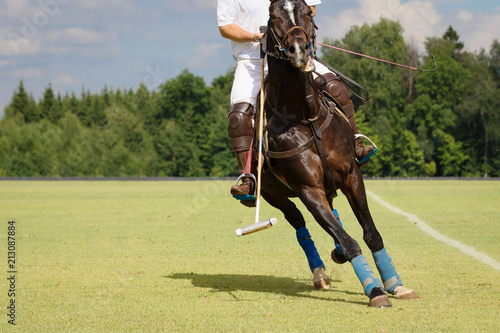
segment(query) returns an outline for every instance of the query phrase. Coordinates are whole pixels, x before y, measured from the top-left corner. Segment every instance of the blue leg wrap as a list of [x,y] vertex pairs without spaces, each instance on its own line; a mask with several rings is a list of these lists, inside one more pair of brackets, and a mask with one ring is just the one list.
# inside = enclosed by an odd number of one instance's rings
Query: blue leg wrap
[[[339,254],[343,254],[340,244],[336,241],[335,242],[334,240],[336,249]],[[333,212],[335,216],[338,220],[342,227],[343,227],[342,223],[340,219],[338,211],[335,209],[333,209]]]
[[296,230],[297,240],[303,249],[307,257],[307,258],[311,272],[314,272],[314,268],[315,269],[322,266],[324,267],[324,263],[321,259],[307,228],[303,227]]
[[353,259],[352,259],[351,263],[355,271],[358,278],[362,284],[364,289],[365,294],[370,297],[372,289],[375,287],[379,287],[383,290],[383,287],[379,279],[375,275],[364,255],[360,255]]
[[387,291],[392,294],[397,286],[402,286],[403,284],[401,279],[397,273],[391,258],[384,247],[382,250],[372,253],[374,259],[378,270],[384,283],[384,286]]

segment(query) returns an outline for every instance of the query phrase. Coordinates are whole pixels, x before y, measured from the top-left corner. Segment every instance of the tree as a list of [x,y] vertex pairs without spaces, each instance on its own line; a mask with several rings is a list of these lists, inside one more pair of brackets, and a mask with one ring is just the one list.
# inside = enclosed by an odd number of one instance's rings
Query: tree
[[211,92],[213,109],[207,119],[210,125],[207,140],[202,147],[202,160],[204,168],[210,176],[218,177],[229,176],[237,176],[238,172],[236,160],[230,146],[229,138],[227,130],[228,124],[227,119],[227,115],[230,109],[230,96],[232,85],[234,78],[234,68],[222,76],[220,76],[213,80]]
[[155,139],[155,147],[160,159],[160,168],[163,175],[167,176],[196,177],[205,175],[200,160],[200,149],[194,144],[189,142],[184,139],[184,133],[179,127],[175,121],[171,120],[165,120],[160,127],[157,135]]
[[492,44],[490,51],[489,57],[487,59],[488,64],[488,68],[493,78],[493,80],[496,84],[498,89],[499,87],[500,89],[500,43],[495,39]]
[[[391,65],[373,60],[336,51],[322,50],[323,59],[348,76],[352,78],[368,89],[372,98],[365,102],[353,97],[357,127],[360,132],[378,140],[380,149],[378,155],[363,172],[367,174],[388,174],[392,168],[388,165],[395,159],[399,159],[390,144],[397,133],[402,132],[406,120],[404,116],[407,97],[414,84],[404,75],[407,71]],[[335,45],[356,52],[400,63],[405,63],[410,59],[411,53],[402,36],[403,30],[400,24],[382,18],[378,23],[371,25],[365,24],[361,27],[353,26],[341,41],[329,41]]]
[[474,74],[474,79],[467,81],[464,89],[465,93],[462,101],[458,107],[457,112],[459,119],[455,136],[465,143],[465,148],[470,156],[475,158],[469,159],[467,167],[468,173],[477,176],[499,176],[498,168],[495,166],[500,164],[500,159],[498,156],[497,148],[500,143],[500,117],[498,111],[500,108],[500,102],[497,97],[500,96],[500,90],[494,80],[494,74],[489,70],[491,62],[480,56],[471,65],[471,70]]
[[160,88],[161,97],[160,102],[160,113],[159,115],[161,119],[175,119],[181,127],[185,131],[186,137],[189,141],[199,145],[206,140],[208,132],[205,120],[205,116],[212,109],[211,100],[211,93],[201,77],[197,77],[185,70],[178,77],[167,82]]
[[41,118],[48,119],[50,122],[55,123],[61,118],[63,117],[63,110],[60,101],[55,96],[52,88],[50,84],[45,90],[43,98],[40,104],[40,114]]
[[452,54],[458,55],[463,49],[464,48],[464,44],[458,40],[460,39],[458,33],[453,29],[451,25],[450,25],[447,30],[443,35],[442,38],[444,41],[448,41],[452,47]]
[[21,80],[18,87],[18,90],[13,94],[12,101],[8,107],[7,105],[5,116],[8,117],[12,117],[18,114],[22,115],[24,122],[29,123],[33,122],[37,122],[40,118],[40,113],[38,108],[35,102],[31,96],[29,96],[24,87],[23,81]]
[[[461,163],[468,159],[468,155],[462,156],[463,152],[457,147],[462,147],[462,142],[456,142],[454,135],[457,127],[457,105],[463,100],[465,84],[471,79],[471,74],[460,61],[469,58],[464,54],[459,54],[460,46],[457,35],[453,33],[453,29],[449,30],[442,38],[429,38],[426,43],[427,52],[434,54],[439,63],[439,71],[419,73],[415,87],[418,95],[413,102],[406,110],[409,123],[409,129],[416,134],[419,145],[424,152],[425,159],[428,164],[432,161],[436,164],[436,176],[460,176],[460,172],[451,167],[448,163]],[[433,60],[427,56],[424,67],[433,67]]]

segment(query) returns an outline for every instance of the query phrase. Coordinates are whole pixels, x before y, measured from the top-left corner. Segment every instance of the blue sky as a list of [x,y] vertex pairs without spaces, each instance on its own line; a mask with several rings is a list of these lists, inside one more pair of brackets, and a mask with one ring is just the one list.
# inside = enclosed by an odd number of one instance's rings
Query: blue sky
[[[137,88],[142,81],[152,90],[166,80],[176,77],[184,69],[203,77],[208,85],[216,77],[226,73],[234,64],[230,49],[230,43],[219,35],[216,19],[216,0],[145,0],[141,1],[121,0],[0,0],[0,117],[22,78],[27,89],[38,100],[49,83],[57,91],[62,93],[74,91],[79,95],[83,89],[99,93],[105,86],[124,89]],[[378,22],[381,16],[400,22],[405,30],[405,39],[421,49],[426,37],[441,36],[450,24],[457,30],[468,51],[476,51],[482,48],[489,49],[494,38],[500,40],[500,0],[419,0],[323,0],[323,4],[319,5],[316,19],[319,38],[341,39],[352,25]]]

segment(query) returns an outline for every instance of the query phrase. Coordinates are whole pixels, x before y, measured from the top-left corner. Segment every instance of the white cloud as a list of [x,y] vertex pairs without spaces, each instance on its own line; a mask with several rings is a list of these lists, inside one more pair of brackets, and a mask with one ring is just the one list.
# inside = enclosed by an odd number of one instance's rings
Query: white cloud
[[0,55],[5,56],[28,55],[37,53],[40,49],[40,40],[39,36],[33,36],[33,38],[25,38],[22,34],[18,34],[13,32],[7,27],[0,27]]
[[109,32],[99,32],[81,28],[79,27],[70,27],[60,31],[53,31],[49,33],[47,39],[49,42],[56,43],[59,45],[72,45],[76,44],[83,45],[96,44],[100,44],[105,43],[112,39],[116,39],[116,34]]
[[218,52],[224,45],[220,43],[214,44],[210,44],[200,43],[194,53],[188,60],[188,66],[191,70],[200,68],[202,66],[209,66],[210,62],[218,57]]
[[473,21],[474,19],[473,15],[470,11],[464,10],[460,10],[462,11],[459,11],[457,16],[461,21],[466,22]]
[[0,17],[8,17],[12,18],[16,17],[20,18],[22,16],[27,14],[25,13],[33,11],[34,6],[30,6],[30,2],[27,0],[5,0],[4,6],[0,6]]
[[56,77],[52,82],[53,82],[54,86],[77,86],[82,84],[83,83],[79,80],[71,76],[72,75],[64,74],[66,75],[61,75]]
[[440,22],[442,17],[434,7],[431,1],[425,1],[413,0],[402,3],[402,0],[358,0],[359,7],[340,12],[336,17],[325,16],[318,34],[320,39],[326,37],[334,39],[339,39],[343,38],[353,25],[361,26],[365,23],[369,24],[373,24],[379,21],[381,17],[394,21],[399,21],[404,30],[403,36],[406,40],[410,40],[418,46],[422,47],[426,37],[434,36]]
[[482,17],[478,20],[474,20],[473,25],[469,23],[461,25],[456,29],[465,45],[465,49],[472,52],[477,51],[481,48],[484,48],[488,52],[494,39],[500,40],[500,14],[495,15],[489,15]]
[[358,0],[358,6],[338,13],[333,16],[323,14],[322,19],[319,23],[320,29],[318,33],[319,40],[325,38],[336,39],[342,39],[353,25],[374,24],[384,17],[393,21],[399,21],[404,30],[403,35],[406,41],[423,52],[425,39],[431,37],[442,36],[450,24],[459,33],[460,39],[465,45],[465,50],[473,52],[483,48],[488,51],[494,39],[500,40],[500,7],[497,7],[486,14],[465,10],[448,10],[445,17],[433,6],[447,4],[457,6],[456,0],[444,1],[414,0],[405,1],[399,0]]
[[196,7],[200,8],[204,8],[208,9],[213,8],[215,9],[217,6],[217,1],[215,0],[195,0],[194,3]]
[[210,9],[215,12],[217,5],[217,0],[186,0],[182,1],[174,0],[167,0],[166,4],[170,10],[181,13],[188,14],[193,13],[193,10],[199,10],[197,11]]
[[28,67],[30,68],[12,70],[3,72],[3,76],[4,76],[15,79],[30,79],[39,78],[43,76],[43,72],[40,69],[32,67]]
[[110,3],[113,5],[122,5],[126,2],[123,0],[110,0],[106,1],[98,0],[88,0],[84,1],[79,1],[77,4],[79,7],[88,9],[97,7],[101,5],[106,5]]

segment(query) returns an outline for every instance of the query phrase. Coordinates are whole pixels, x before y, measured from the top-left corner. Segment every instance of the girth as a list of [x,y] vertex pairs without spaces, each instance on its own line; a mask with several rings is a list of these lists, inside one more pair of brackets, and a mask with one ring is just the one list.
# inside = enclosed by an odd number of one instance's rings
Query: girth
[[[278,159],[282,159],[292,157],[301,153],[307,150],[312,147],[315,142],[314,134],[307,142],[300,146],[290,150],[273,152],[275,151],[267,151],[267,157],[272,158]],[[329,109],[326,116],[325,120],[321,126],[320,125],[320,130],[322,133],[327,129],[331,122],[333,118],[333,113]]]
[[313,135],[306,143],[294,149],[280,152],[267,151],[266,155],[269,158],[282,159],[292,157],[306,151],[311,148],[313,144],[315,144],[323,166],[325,179],[325,190],[329,203],[337,196],[337,192],[334,181],[327,159],[322,141],[321,141],[323,132],[328,128],[333,118],[333,113],[337,112],[343,116],[343,118],[347,120],[346,118],[339,109],[335,107],[333,112],[331,106],[333,103],[327,100],[327,114],[325,120],[321,126],[318,125],[318,118],[314,113],[314,103],[311,95],[307,96],[311,118],[310,118],[308,123],[311,129]]

